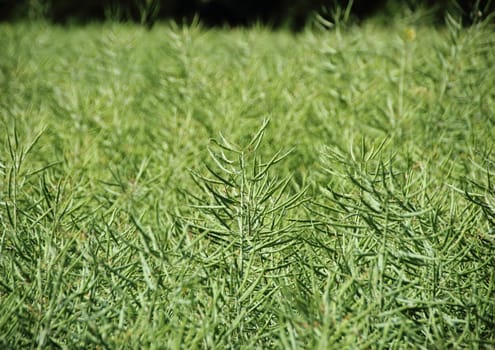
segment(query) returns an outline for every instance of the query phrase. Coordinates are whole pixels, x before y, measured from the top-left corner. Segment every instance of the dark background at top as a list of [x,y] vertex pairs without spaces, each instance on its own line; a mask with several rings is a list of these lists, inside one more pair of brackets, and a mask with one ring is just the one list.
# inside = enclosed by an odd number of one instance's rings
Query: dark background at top
[[[349,2],[345,0],[185,0],[91,0],[81,1],[59,0],[0,0],[0,20],[4,21],[44,17],[56,23],[81,23],[109,18],[124,20],[130,20],[152,26],[153,22],[160,19],[174,19],[180,22],[189,21],[197,15],[203,24],[209,26],[225,25],[236,26],[248,25],[258,21],[274,27],[287,26],[295,30],[301,29],[311,14],[317,11],[330,11],[338,7],[345,8]],[[433,19],[440,23],[447,12],[463,18],[463,24],[470,24],[477,20],[485,17],[495,10],[495,1],[485,0],[436,0],[354,0],[351,9],[351,18],[359,20],[378,13],[384,15],[404,6],[414,9],[419,7],[428,9]]]

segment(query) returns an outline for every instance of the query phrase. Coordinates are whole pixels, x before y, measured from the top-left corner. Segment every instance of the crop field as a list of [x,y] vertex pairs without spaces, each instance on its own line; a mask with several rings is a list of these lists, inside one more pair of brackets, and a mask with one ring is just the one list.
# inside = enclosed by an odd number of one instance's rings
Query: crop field
[[297,33],[258,26],[234,29],[160,23],[149,30],[131,24],[111,22],[63,27],[41,22],[0,23],[0,348],[5,349],[381,349],[444,348],[493,349],[495,341],[495,29],[486,22],[463,28],[450,16],[444,26],[428,25],[413,15],[384,23],[371,19],[358,25],[337,22],[330,28],[314,26]]

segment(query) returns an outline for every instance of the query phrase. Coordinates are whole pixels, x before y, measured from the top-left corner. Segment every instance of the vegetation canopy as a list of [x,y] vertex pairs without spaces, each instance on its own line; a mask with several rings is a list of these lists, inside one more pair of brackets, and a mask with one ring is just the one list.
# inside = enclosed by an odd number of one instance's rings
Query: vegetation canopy
[[91,348],[204,348],[362,349],[369,348],[492,348],[495,344],[495,70],[495,28],[485,21],[464,29],[452,15],[442,29],[426,25],[421,11],[397,16],[387,28],[372,18],[358,26],[347,23],[345,11],[334,17],[320,17],[298,34],[256,26],[246,29],[206,29],[196,22],[191,25],[157,24],[150,30],[130,24],[112,22],[63,27],[41,22],[0,23],[0,333],[1,349],[42,348],[84,349]]

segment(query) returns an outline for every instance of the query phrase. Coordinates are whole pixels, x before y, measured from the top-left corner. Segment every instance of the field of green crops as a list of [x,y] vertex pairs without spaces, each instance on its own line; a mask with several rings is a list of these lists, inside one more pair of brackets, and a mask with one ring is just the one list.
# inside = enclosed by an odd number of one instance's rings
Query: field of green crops
[[371,20],[359,25],[338,24],[328,29],[313,27],[296,34],[284,30],[272,31],[261,26],[244,29],[207,29],[197,24],[185,26],[162,23],[148,31],[136,25],[113,23],[60,27],[40,22],[0,23],[0,347],[4,349],[270,349],[402,349],[492,349],[495,345],[495,37],[494,25],[461,26],[451,17],[443,27],[426,26],[413,15],[384,24]]

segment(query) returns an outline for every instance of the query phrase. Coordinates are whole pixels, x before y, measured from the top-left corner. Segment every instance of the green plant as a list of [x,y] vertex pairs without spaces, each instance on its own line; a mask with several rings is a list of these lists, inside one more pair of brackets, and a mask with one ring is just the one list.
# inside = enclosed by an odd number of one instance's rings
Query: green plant
[[250,336],[259,326],[260,322],[270,325],[270,319],[277,316],[269,312],[273,297],[279,288],[275,275],[283,274],[290,270],[291,261],[298,244],[301,230],[289,215],[303,203],[305,190],[290,195],[289,184],[291,180],[289,176],[282,178],[274,174],[277,164],[285,159],[291,152],[277,152],[268,160],[264,161],[259,155],[263,136],[268,125],[266,120],[256,134],[246,146],[242,147],[234,145],[222,136],[219,142],[212,138],[208,151],[212,162],[205,164],[206,174],[196,171],[191,174],[200,192],[183,189],[191,202],[192,216],[182,216],[177,219],[182,232],[191,236],[191,241],[203,247],[195,259],[203,266],[208,279],[223,280],[225,284],[225,290],[219,291],[227,316],[224,325],[225,331],[219,334],[218,344],[231,344],[249,340]]
[[[379,18],[357,24],[345,23],[339,31],[306,29],[297,35],[284,30],[271,31],[259,25],[249,29],[208,29],[195,21],[192,26],[156,22],[154,30],[119,22],[62,27],[40,22],[0,23],[0,250],[0,348],[130,348],[294,348],[489,348],[494,345],[493,170],[495,50],[492,25],[481,22],[470,28],[455,25],[439,28],[418,20],[423,14],[402,12],[385,27]],[[209,141],[220,129],[225,136]]]
[[[336,237],[334,242],[324,241],[330,248],[340,252],[337,263],[340,276],[356,285],[348,291],[364,302],[355,308],[371,316],[372,323],[365,326],[366,332],[382,334],[376,341],[383,346],[399,339],[420,343],[426,335],[424,344],[429,347],[454,346],[463,342],[466,335],[455,323],[477,330],[474,341],[482,343],[493,336],[493,303],[489,301],[493,293],[493,274],[482,266],[493,266],[493,240],[491,234],[482,233],[479,239],[473,236],[472,227],[484,227],[477,207],[459,204],[454,189],[446,191],[445,184],[439,184],[412,165],[403,168],[400,161],[387,154],[384,142],[370,146],[363,140],[358,148],[350,146],[348,153],[337,148],[324,150],[324,171],[332,178],[324,190],[327,201],[315,201],[313,209],[314,225],[319,231]],[[465,193],[469,200],[482,208],[490,224],[493,225],[493,209],[490,180],[487,185],[472,184],[485,193]],[[392,318],[410,326],[393,335],[394,339],[387,338],[393,325]],[[459,262],[458,257],[468,255],[478,256],[476,261]],[[474,285],[478,286],[476,293],[472,289]],[[486,169],[486,174],[491,177],[490,170]],[[318,216],[321,224],[316,224]]]

